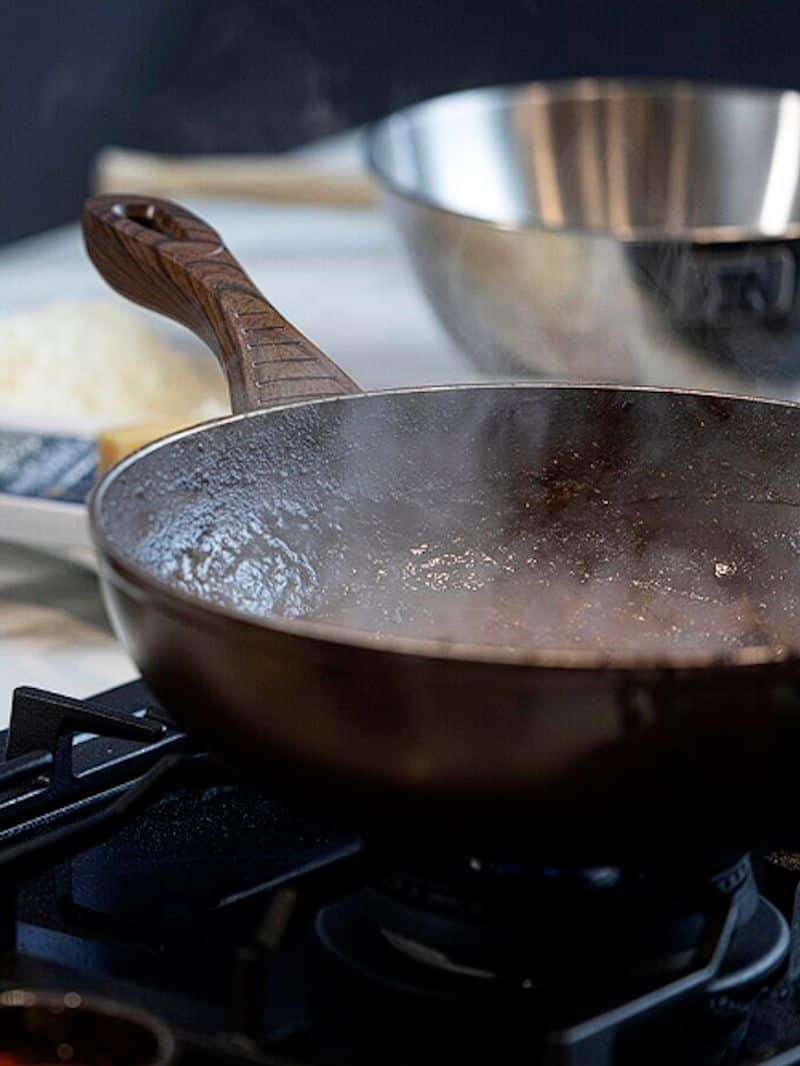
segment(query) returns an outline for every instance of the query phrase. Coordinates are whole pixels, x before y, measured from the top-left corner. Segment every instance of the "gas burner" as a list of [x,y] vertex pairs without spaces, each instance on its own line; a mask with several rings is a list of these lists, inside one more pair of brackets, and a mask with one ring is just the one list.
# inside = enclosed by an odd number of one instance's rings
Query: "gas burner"
[[423,874],[407,872],[384,878],[350,898],[324,909],[316,922],[320,938],[339,960],[376,980],[429,994],[457,996],[480,985],[554,990],[567,985],[572,1003],[580,990],[614,985],[629,992],[692,969],[712,917],[723,904],[736,907],[736,925],[724,962],[708,989],[709,995],[738,993],[767,979],[786,959],[790,938],[787,922],[777,908],[759,895],[749,856],[742,856],[712,873],[697,873],[679,880],[663,871],[629,872],[611,867],[530,870],[518,864],[479,861],[474,858]]
[[175,1033],[181,1066],[328,1066],[332,1064],[404,1066],[479,1059],[531,1066],[753,1066],[800,1066],[799,943],[800,851],[786,838],[755,863],[744,853],[691,865],[675,856],[658,869],[608,866],[553,868],[476,855],[470,858],[397,851],[397,840],[366,839],[290,802],[266,782],[241,781],[194,746],[137,683],[84,702],[30,690],[18,692],[0,777],[0,1025],[27,1026],[30,1006],[63,1024],[80,1021],[79,1007],[102,1028],[110,999],[120,1006],[114,1024],[143,1023],[129,1041],[131,1066],[165,1062],[163,1032]]
[[[785,964],[790,946],[789,926],[778,908],[759,895],[749,855],[716,869],[677,880],[661,871],[631,872],[609,867],[556,870],[472,860],[437,867],[436,873],[395,875],[321,910],[316,920],[317,937],[336,962],[372,986],[381,986],[398,994],[453,1005],[471,1003],[481,1016],[500,1014],[503,1030],[526,1032],[528,1041],[546,1046],[549,1032],[569,1033],[595,1021],[599,1041],[614,1044],[643,1020],[634,1007],[622,1022],[614,1017],[619,1008],[638,1003],[649,1018],[660,998],[669,1003],[677,985],[706,970],[680,1007],[686,1016],[691,1006],[693,1039],[737,1046],[745,1035],[749,1004]],[[606,1062],[594,1045],[577,1063]],[[674,1031],[659,1042],[672,1055],[677,1054]],[[613,1040],[602,1017],[612,1018]],[[709,951],[717,957],[709,969]]]

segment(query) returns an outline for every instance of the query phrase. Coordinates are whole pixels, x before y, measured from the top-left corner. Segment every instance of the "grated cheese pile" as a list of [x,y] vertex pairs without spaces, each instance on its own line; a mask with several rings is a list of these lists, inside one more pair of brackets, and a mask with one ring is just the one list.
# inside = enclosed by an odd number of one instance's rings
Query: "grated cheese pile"
[[0,316],[0,411],[96,417],[109,424],[143,418],[162,418],[190,423],[230,412],[224,380],[212,357],[170,344],[151,327],[145,316],[108,301],[63,301]]

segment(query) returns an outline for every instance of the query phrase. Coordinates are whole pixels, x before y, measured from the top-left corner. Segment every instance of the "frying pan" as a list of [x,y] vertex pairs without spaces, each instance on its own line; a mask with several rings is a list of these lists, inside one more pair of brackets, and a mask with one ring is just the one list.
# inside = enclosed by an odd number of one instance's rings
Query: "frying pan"
[[279,780],[358,817],[363,826],[422,847],[424,842],[479,849],[522,847],[544,855],[608,859],[634,847],[638,855],[748,845],[792,796],[800,741],[797,652],[800,645],[800,409],[789,404],[696,393],[595,386],[496,385],[360,393],[353,382],[263,298],[212,228],[180,206],[142,196],[109,196],[88,200],[82,219],[86,248],[97,269],[116,291],[187,326],[216,352],[228,380],[234,416],[169,436],[121,462],[98,484],[90,514],[104,594],[113,625],[161,702],[222,758],[266,781]]

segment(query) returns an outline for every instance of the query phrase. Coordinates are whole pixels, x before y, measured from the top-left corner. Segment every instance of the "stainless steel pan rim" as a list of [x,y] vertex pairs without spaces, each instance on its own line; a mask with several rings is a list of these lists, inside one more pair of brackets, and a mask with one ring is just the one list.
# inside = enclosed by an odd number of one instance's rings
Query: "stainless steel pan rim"
[[800,407],[798,402],[704,391],[610,384],[516,382],[497,384],[466,384],[388,389],[350,395],[283,403],[266,409],[219,418],[173,433],[140,449],[119,461],[98,483],[89,502],[91,532],[104,577],[135,598],[146,597],[168,613],[189,608],[195,610],[195,624],[208,628],[233,621],[259,629],[276,631],[288,636],[382,653],[434,660],[449,660],[551,670],[659,671],[710,670],[733,667],[748,668],[800,660],[800,646],[754,646],[718,654],[682,652],[663,657],[633,652],[614,654],[574,649],[527,649],[396,636],[383,637],[358,629],[299,618],[286,618],[276,614],[254,615],[243,610],[200,599],[171,585],[125,555],[104,531],[102,521],[103,497],[112,484],[141,458],[175,442],[203,433],[206,428],[264,417],[291,407],[356,402],[395,395],[483,390],[569,390],[675,394],[789,408]]
[[[800,107],[800,92],[790,89],[775,89],[693,79],[631,79],[587,77],[583,78],[528,81],[468,89],[446,94],[402,108],[368,125],[364,131],[365,153],[368,166],[381,185],[397,198],[452,218],[485,226],[497,231],[512,233],[522,230],[551,233],[572,233],[584,238],[615,239],[623,243],[654,242],[664,245],[733,243],[776,240],[778,236],[753,227],[728,225],[670,228],[634,226],[583,226],[567,222],[556,226],[530,217],[507,222],[451,208],[435,198],[402,184],[384,163],[379,141],[389,123],[408,122],[426,110],[451,102],[475,100],[488,106],[524,89],[539,89],[555,100],[576,95],[587,100],[640,93],[690,99],[699,95],[737,96],[770,99],[793,98]],[[791,221],[781,230],[780,239],[800,238],[800,221]]]

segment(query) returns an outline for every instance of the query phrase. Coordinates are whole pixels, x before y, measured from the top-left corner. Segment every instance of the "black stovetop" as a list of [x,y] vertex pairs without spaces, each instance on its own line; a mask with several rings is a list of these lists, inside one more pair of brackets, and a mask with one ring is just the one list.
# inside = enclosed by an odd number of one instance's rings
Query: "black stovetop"
[[[800,1062],[800,944],[794,897],[800,878],[800,846],[765,855],[731,857],[703,876],[702,902],[685,903],[685,883],[667,871],[521,869],[507,862],[441,858],[422,877],[359,838],[357,832],[260,784],[239,780],[192,745],[137,681],[84,702],[18,689],[0,777],[0,989],[30,988],[104,997],[157,1015],[176,1034],[183,1063],[410,1064],[475,1061],[576,1066],[612,1066],[632,1062],[787,1066]],[[564,913],[575,914],[566,937],[559,932]]]

